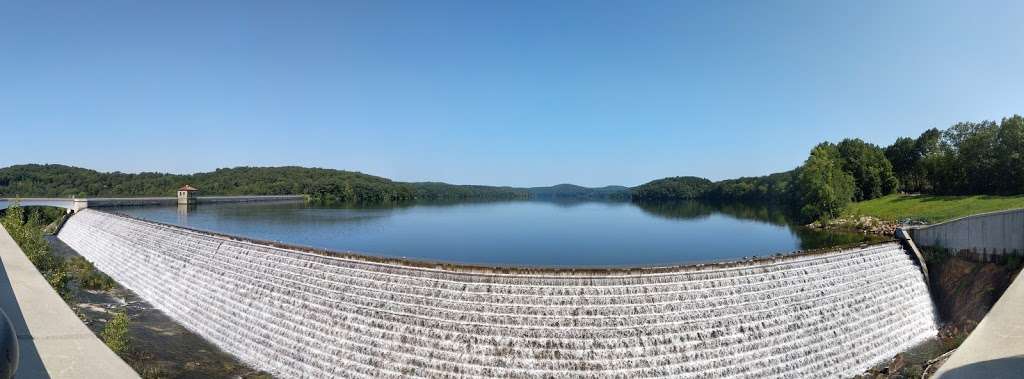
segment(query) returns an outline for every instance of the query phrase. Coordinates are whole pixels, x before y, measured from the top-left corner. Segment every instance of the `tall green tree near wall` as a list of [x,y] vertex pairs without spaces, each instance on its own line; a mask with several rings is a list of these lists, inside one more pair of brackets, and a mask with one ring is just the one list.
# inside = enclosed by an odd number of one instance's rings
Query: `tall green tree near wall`
[[885,155],[892,165],[893,171],[898,180],[903,191],[914,193],[932,192],[933,188],[930,178],[930,167],[934,166],[935,161],[941,153],[941,148],[940,144],[942,132],[935,127],[924,132],[915,139],[907,137],[898,138],[894,143],[885,149]]
[[872,199],[896,192],[899,187],[899,182],[894,174],[892,165],[885,155],[883,150],[876,145],[867,143],[859,139],[845,139],[835,146],[843,162],[843,170],[848,173],[854,178],[855,184],[854,200],[859,201]]
[[1003,119],[997,134],[996,153],[999,161],[997,164],[1002,177],[997,184],[1000,192],[1006,194],[1024,193],[1024,117],[1017,115]]
[[796,183],[797,191],[801,204],[800,213],[807,220],[829,219],[838,215],[853,199],[856,189],[854,177],[843,170],[843,160],[836,145],[826,142],[815,147],[802,167],[798,170]]
[[911,191],[916,192],[929,193],[934,191],[934,185],[930,177],[935,170],[936,162],[943,159],[943,153],[941,141],[942,133],[938,128],[932,128],[922,133],[914,142],[914,148],[915,164],[910,167],[911,182],[914,187]]
[[950,128],[944,136],[955,157],[951,162],[955,166],[947,168],[956,171],[956,175],[952,177],[959,182],[951,183],[950,187],[957,189],[959,193],[972,193],[976,194],[997,193],[998,188],[997,181],[1000,174],[997,170],[999,160],[996,152],[997,138],[999,127],[994,121],[984,121],[977,123],[969,122],[959,123]]
[[916,144],[914,139],[907,137],[900,137],[891,145],[885,148],[885,155],[892,165],[894,173],[898,178],[903,189],[909,191],[919,191],[920,186],[920,178],[916,177],[914,169],[919,162],[915,149]]

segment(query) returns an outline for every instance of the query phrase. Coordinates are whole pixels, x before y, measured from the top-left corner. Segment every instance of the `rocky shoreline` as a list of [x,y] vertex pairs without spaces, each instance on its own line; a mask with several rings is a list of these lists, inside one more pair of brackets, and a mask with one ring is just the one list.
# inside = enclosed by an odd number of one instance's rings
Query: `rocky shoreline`
[[848,230],[862,233],[888,236],[892,236],[897,228],[905,224],[899,222],[880,219],[872,216],[852,216],[836,218],[826,221],[816,221],[805,226],[812,229],[827,230]]

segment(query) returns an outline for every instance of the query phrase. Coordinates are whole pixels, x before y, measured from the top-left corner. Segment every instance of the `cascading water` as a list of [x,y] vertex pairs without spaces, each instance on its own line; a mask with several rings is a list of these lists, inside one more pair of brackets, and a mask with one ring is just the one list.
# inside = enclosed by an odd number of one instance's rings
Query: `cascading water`
[[624,270],[491,270],[467,267],[425,268],[347,256],[320,255],[238,240],[86,209],[71,217],[58,237],[106,273],[190,329],[253,366],[283,377],[394,376],[724,377],[849,377],[936,334],[934,309],[920,271],[895,242],[863,248],[737,264]]

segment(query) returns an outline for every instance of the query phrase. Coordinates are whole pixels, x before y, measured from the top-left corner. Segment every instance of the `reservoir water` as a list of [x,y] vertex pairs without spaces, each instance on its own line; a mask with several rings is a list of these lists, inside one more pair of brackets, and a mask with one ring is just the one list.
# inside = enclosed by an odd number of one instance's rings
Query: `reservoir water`
[[324,249],[421,260],[493,265],[540,266],[647,266],[718,261],[842,245],[865,241],[860,234],[817,231],[794,225],[781,211],[768,207],[739,204],[715,205],[695,201],[642,204],[627,202],[601,202],[507,201],[445,204],[420,204],[380,207],[329,207],[298,203],[203,204],[191,207],[155,206],[112,208],[107,210],[143,219],[203,230]]

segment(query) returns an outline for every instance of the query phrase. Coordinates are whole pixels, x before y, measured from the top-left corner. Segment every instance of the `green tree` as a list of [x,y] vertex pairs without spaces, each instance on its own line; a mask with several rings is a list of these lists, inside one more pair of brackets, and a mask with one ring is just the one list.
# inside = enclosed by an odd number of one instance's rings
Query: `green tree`
[[853,199],[856,188],[853,176],[843,170],[843,160],[836,146],[830,143],[822,143],[815,147],[804,164],[798,171],[796,184],[801,206],[799,214],[807,220],[829,219],[838,215]]
[[915,192],[930,192],[934,191],[934,185],[930,179],[936,161],[943,159],[944,153],[941,144],[942,132],[936,128],[932,128],[922,133],[915,141],[914,152],[915,158],[915,162],[912,168],[911,181],[912,190]]
[[957,194],[976,194],[995,193],[998,188],[997,181],[1001,176],[998,170],[998,160],[996,154],[996,141],[999,127],[996,123],[989,121],[981,122],[963,122],[955,124],[943,133],[942,142],[942,147],[945,151],[941,164],[933,168],[935,176],[939,179],[937,190],[942,193]]
[[893,171],[901,184],[902,188],[907,191],[919,191],[919,184],[914,175],[915,171],[915,166],[920,162],[915,147],[915,140],[907,137],[900,137],[891,145],[885,148],[885,155],[892,165]]
[[875,145],[867,143],[859,139],[845,139],[835,146],[842,160],[843,170],[850,174],[854,178],[855,186],[854,199],[858,201],[872,199],[896,192],[899,187],[899,182],[894,174],[892,165],[885,155],[883,150]]
[[1024,193],[1024,117],[1017,115],[1003,119],[997,134],[996,148],[997,164],[1000,175],[997,185],[1000,193],[1009,194]]

